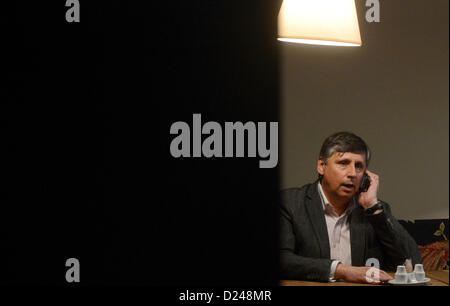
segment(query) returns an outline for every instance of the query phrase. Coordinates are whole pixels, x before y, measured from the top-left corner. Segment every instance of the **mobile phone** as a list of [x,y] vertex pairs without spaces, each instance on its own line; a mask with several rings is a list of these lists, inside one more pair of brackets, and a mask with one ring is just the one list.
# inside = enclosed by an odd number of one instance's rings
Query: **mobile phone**
[[365,192],[367,191],[370,185],[370,177],[365,173],[364,173],[362,178],[361,181],[358,193]]

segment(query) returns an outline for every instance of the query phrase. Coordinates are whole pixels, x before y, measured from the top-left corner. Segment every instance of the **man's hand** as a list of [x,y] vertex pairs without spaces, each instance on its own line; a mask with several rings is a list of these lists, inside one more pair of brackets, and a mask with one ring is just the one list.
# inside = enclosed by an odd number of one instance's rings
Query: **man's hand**
[[373,267],[359,267],[349,266],[341,264],[338,264],[335,274],[335,279],[341,279],[348,282],[358,283],[362,283],[381,284],[379,283],[384,282],[394,279],[384,271]]
[[375,205],[378,201],[377,194],[378,194],[379,186],[379,176],[372,172],[368,170],[366,170],[367,175],[370,177],[370,185],[367,191],[366,192],[362,192],[359,194],[358,201],[361,206],[365,209],[367,209]]

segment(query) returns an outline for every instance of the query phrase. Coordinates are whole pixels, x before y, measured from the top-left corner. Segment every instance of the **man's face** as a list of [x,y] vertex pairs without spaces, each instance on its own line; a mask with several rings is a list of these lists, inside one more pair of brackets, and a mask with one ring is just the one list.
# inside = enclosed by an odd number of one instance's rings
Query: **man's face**
[[319,159],[317,169],[319,174],[323,175],[322,184],[323,187],[329,194],[335,198],[349,200],[355,195],[358,190],[363,175],[366,170],[365,154],[361,154],[348,152],[343,153],[339,152],[336,152],[329,158],[326,164],[322,159]]

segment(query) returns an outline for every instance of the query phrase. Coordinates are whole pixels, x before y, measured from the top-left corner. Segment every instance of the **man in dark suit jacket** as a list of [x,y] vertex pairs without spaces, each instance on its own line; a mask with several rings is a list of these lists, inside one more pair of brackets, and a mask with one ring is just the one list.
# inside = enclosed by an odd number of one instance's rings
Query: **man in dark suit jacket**
[[[349,282],[378,283],[392,279],[384,270],[395,271],[397,265],[403,265],[408,258],[414,264],[421,263],[421,256],[416,243],[392,215],[388,204],[377,198],[379,176],[366,169],[370,158],[370,152],[366,144],[360,137],[348,132],[341,132],[332,135],[325,140],[321,150],[317,166],[319,178],[315,183],[282,191],[281,200],[281,228],[280,247],[281,275],[282,279],[295,279],[317,281],[333,281],[341,279]],[[364,174],[368,175],[370,184],[366,191],[360,190],[360,185]],[[364,266],[374,263],[376,268]]]

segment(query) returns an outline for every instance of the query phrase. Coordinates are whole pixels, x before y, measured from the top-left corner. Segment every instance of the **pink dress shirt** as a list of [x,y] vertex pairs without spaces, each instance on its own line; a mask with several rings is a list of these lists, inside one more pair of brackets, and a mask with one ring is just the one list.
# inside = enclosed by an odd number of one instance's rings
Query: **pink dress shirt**
[[326,197],[323,191],[321,184],[319,182],[318,189],[324,210],[330,246],[330,257],[333,261],[331,266],[330,275],[330,281],[334,280],[334,276],[336,268],[339,262],[343,263],[345,265],[352,265],[351,254],[350,227],[348,218],[356,204],[355,201],[349,205],[341,216],[338,216],[333,206]]

